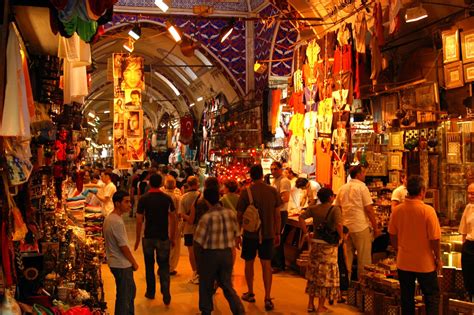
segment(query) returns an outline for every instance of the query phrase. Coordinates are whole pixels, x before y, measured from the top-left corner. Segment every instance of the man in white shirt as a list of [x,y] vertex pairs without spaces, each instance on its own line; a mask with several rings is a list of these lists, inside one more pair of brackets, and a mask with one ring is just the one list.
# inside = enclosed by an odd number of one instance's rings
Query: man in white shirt
[[392,212],[396,206],[404,201],[406,196],[408,192],[406,186],[406,180],[407,182],[406,174],[401,174],[400,177],[401,181],[401,185],[396,188],[392,193],[391,200],[391,206]]
[[288,205],[290,197],[291,187],[291,181],[283,175],[282,163],[276,161],[271,164],[271,173],[274,179],[273,178],[272,186],[276,188],[281,198],[283,203],[280,208],[281,224],[281,231],[280,244],[276,248],[272,260],[272,264],[273,272],[277,273],[285,269],[284,244],[286,240],[287,233],[285,233],[285,228],[288,218]]
[[107,262],[115,279],[116,288],[115,315],[134,315],[134,301],[136,293],[136,288],[133,276],[133,272],[138,269],[138,265],[132,254],[128,244],[128,239],[126,229],[122,217],[123,214],[129,212],[131,208],[130,198],[127,192],[119,191],[113,195],[113,203],[115,206],[114,210],[105,218],[103,228],[105,243]]
[[104,186],[100,188],[96,195],[97,199],[101,202],[102,209],[102,213],[105,217],[114,210],[114,205],[112,200],[113,194],[117,191],[116,187],[111,180],[112,176],[111,172],[105,171],[101,173],[101,178],[104,184]]
[[[372,199],[369,190],[364,182],[366,170],[360,164],[350,169],[351,180],[340,188],[339,192],[335,201],[335,205],[342,207],[343,220],[343,224],[349,228],[349,236],[347,245],[348,269],[352,266],[354,251],[357,251],[358,273],[358,278],[360,279],[366,265],[371,264],[372,260],[371,254],[373,237],[380,236],[380,231],[377,226]],[[372,228],[374,232],[372,236]]]

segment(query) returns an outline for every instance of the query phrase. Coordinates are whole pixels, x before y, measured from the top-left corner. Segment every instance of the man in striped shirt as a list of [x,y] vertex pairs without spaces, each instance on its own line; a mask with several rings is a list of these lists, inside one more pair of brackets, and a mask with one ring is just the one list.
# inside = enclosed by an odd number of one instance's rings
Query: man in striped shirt
[[219,203],[219,192],[217,188],[213,187],[204,190],[204,199],[209,207],[209,211],[204,214],[199,222],[194,235],[194,248],[200,281],[199,286],[199,308],[202,314],[210,315],[213,310],[213,304],[212,297],[214,293],[214,282],[217,281],[222,289],[233,314],[244,314],[245,310],[241,301],[233,287],[231,278],[233,266],[232,249],[235,246],[240,247],[241,242],[240,231],[236,215],[234,211],[222,207]]

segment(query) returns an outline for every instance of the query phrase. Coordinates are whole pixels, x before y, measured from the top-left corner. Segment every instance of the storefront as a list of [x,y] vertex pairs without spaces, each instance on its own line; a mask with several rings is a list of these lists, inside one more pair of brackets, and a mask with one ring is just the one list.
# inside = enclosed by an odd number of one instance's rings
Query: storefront
[[[462,237],[458,232],[459,222],[468,202],[467,186],[474,182],[474,115],[472,111],[474,72],[474,9],[470,1],[457,1],[452,5],[406,1],[328,1],[324,4],[312,4],[313,16],[297,1],[249,1],[247,12],[239,12],[237,1],[216,5],[220,13],[212,18],[213,6],[194,6],[195,19],[182,14],[191,10],[184,2],[171,13],[172,21],[155,7],[139,7],[135,1],[107,1],[90,8],[92,1],[82,1],[72,9],[64,6],[72,1],[53,1],[37,6],[19,1],[5,1],[0,39],[0,74],[2,105],[0,129],[2,188],[0,295],[8,296],[9,305],[15,305],[13,298],[35,308],[57,308],[65,314],[68,307],[84,308],[84,314],[104,314],[106,310],[101,273],[105,250],[102,232],[103,210],[92,202],[86,191],[97,187],[84,177],[92,176],[89,164],[110,165],[124,186],[133,166],[149,160],[154,166],[189,166],[208,176],[216,176],[221,183],[230,178],[244,186],[249,183],[249,167],[260,162],[268,175],[272,161],[281,162],[294,179],[304,177],[317,187],[330,187],[336,194],[347,181],[351,165],[366,166],[366,183],[374,201],[377,223],[384,233],[373,242],[372,265],[365,266],[367,276],[350,287],[347,302],[370,314],[398,314],[400,300],[393,249],[389,243],[387,227],[390,218],[392,193],[407,175],[422,175],[427,189],[424,202],[435,208],[443,231],[441,242],[443,259],[442,288],[444,313],[453,305],[472,311],[472,303],[458,305],[448,299],[469,300],[462,280],[461,259]],[[298,216],[307,205],[307,190],[291,187],[288,225],[284,228],[286,265],[303,275],[308,261],[308,247],[298,223]],[[35,41],[37,33],[29,21],[46,21],[52,32]],[[220,32],[230,26],[235,29],[228,45]],[[162,35],[176,26],[178,38]],[[167,37],[157,44],[155,39]]]

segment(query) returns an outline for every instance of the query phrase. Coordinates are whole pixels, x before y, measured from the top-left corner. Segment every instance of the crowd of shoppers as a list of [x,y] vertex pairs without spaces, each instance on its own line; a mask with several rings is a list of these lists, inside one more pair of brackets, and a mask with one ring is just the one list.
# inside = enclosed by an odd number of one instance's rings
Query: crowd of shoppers
[[[258,255],[261,264],[265,294],[262,300],[267,312],[275,308],[271,293],[273,273],[285,270],[284,242],[287,234],[285,227],[291,205],[304,209],[299,216],[300,227],[309,244],[309,262],[306,271],[308,302],[307,311],[321,313],[329,311],[326,301],[343,301],[340,289],[347,290],[351,275],[354,255],[357,254],[357,279],[364,274],[364,266],[372,262],[371,248],[373,239],[381,233],[375,217],[372,197],[365,183],[365,168],[359,165],[351,168],[349,181],[341,187],[336,197],[331,189],[314,185],[306,178],[297,178],[279,162],[271,164],[272,179],[265,183],[262,165],[252,165],[249,172],[250,182],[238,183],[233,180],[219,181],[214,177],[209,177],[204,181],[188,170],[183,182],[179,178],[178,170],[169,167],[138,169],[128,178],[130,195],[119,190],[112,198],[114,208],[104,223],[108,262],[116,280],[117,290],[116,314],[133,313],[133,299],[135,292],[133,273],[138,267],[129,248],[121,215],[130,211],[132,199],[136,210],[136,230],[135,251],[142,244],[147,283],[146,298],[155,298],[155,256],[164,305],[170,305],[170,275],[178,273],[179,245],[183,234],[193,275],[189,283],[199,284],[199,308],[203,315],[213,312],[213,296],[218,286],[222,289],[233,314],[245,313],[242,301],[255,304],[254,280],[255,260]],[[437,313],[439,301],[439,288],[437,282],[437,271],[442,267],[440,256],[440,228],[434,209],[423,203],[425,191],[423,177],[411,176],[394,192],[391,217],[388,230],[392,244],[397,252],[397,264],[400,283],[403,314],[413,314],[415,279],[419,283],[426,302],[427,314]],[[474,184],[468,187],[469,202],[462,217],[460,232],[463,236],[463,268],[466,287],[472,295],[474,203]],[[239,297],[233,287],[231,276],[238,249],[245,263],[245,276],[247,291]],[[243,219],[251,204],[258,210],[260,228],[253,232],[241,229]],[[336,235],[336,242],[330,242],[321,232],[321,226]],[[111,182],[110,174],[103,172],[101,179],[103,188]],[[99,191],[96,197],[104,206],[108,195]],[[313,219],[313,232],[309,232],[306,220]],[[302,197],[295,197],[295,189],[302,191]],[[176,186],[180,180],[181,189]],[[318,304],[313,303],[318,297]]]

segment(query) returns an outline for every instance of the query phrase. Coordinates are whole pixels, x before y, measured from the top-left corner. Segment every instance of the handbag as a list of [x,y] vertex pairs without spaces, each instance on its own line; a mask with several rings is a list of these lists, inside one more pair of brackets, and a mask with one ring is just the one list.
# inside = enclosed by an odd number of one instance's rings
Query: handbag
[[326,215],[325,219],[316,226],[316,230],[318,237],[318,238],[323,240],[329,244],[333,245],[337,245],[339,242],[339,237],[340,239],[338,232],[332,229],[328,226],[328,218],[333,208],[333,206],[331,206]]

